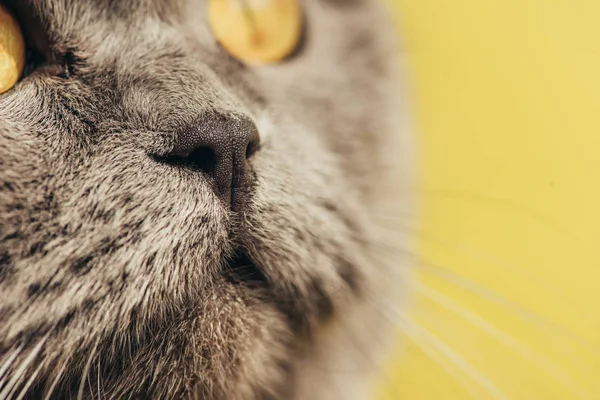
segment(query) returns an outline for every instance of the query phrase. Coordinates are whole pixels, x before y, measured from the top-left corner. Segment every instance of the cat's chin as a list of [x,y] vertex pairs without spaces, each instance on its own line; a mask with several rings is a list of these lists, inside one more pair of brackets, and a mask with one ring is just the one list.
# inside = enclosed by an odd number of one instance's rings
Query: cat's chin
[[256,286],[252,287],[246,282],[233,282],[230,277],[223,276],[215,281],[210,290],[205,291],[202,297],[176,315],[147,321],[134,331],[104,337],[93,346],[87,347],[55,362],[43,361],[42,379],[30,390],[28,398],[42,398],[52,390],[52,398],[70,398],[82,393],[84,398],[100,392],[102,398],[162,398],[257,399],[289,398],[292,390],[293,353],[296,341],[286,318],[275,305],[266,300],[269,295]]

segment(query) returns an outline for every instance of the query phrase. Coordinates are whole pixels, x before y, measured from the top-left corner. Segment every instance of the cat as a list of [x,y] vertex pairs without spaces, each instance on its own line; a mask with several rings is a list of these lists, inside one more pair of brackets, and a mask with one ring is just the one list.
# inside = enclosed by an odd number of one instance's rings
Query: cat
[[394,340],[393,325],[383,309],[399,303],[406,262],[399,249],[407,243],[386,226],[385,209],[410,211],[410,194],[401,189],[411,177],[410,138],[403,126],[406,119],[395,36],[383,5],[374,0],[302,0],[303,36],[292,55],[273,65],[251,66],[238,61],[219,44],[207,23],[206,0],[12,0],[2,2],[20,21],[29,49],[28,69],[19,83],[0,97],[0,398],[313,399],[371,398],[370,386]]

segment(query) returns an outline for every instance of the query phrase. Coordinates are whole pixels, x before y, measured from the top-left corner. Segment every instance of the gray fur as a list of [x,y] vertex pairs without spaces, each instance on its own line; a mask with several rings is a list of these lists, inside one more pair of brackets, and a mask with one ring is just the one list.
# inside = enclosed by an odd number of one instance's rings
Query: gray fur
[[[245,399],[339,398],[339,387],[356,396],[361,392],[348,389],[366,381],[367,374],[336,373],[335,368],[375,368],[359,354],[373,355],[386,327],[376,305],[391,300],[384,284],[399,290],[390,267],[401,269],[398,258],[388,265],[380,254],[386,239],[378,227],[381,199],[403,208],[402,198],[389,197],[387,152],[396,140],[398,127],[389,116],[396,112],[393,49],[380,8],[371,0],[303,0],[307,26],[305,44],[288,61],[267,67],[247,67],[232,58],[216,43],[207,26],[204,0],[28,0],[11,2],[31,30],[53,64],[31,74],[0,98],[0,367],[8,366],[0,378],[0,398],[15,398],[21,391],[30,398],[78,396],[85,398],[160,398]],[[217,196],[208,177],[198,172],[160,161],[174,149],[178,133],[202,123],[203,114],[239,114],[256,122],[262,146],[250,159],[251,177],[246,186],[248,203],[233,212]],[[257,268],[232,270],[229,261],[243,251]]]

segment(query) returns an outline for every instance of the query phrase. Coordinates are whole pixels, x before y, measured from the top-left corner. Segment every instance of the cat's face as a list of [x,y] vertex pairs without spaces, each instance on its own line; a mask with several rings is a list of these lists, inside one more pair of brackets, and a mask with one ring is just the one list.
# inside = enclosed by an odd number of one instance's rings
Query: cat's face
[[381,169],[378,153],[387,133],[388,48],[383,45],[381,24],[370,0],[303,0],[306,34],[296,53],[280,64],[255,68],[239,63],[217,44],[206,22],[206,0],[21,0],[8,3],[21,22],[30,44],[49,61],[0,98],[0,383],[0,395],[17,395],[33,376],[30,389],[63,397],[67,394],[172,397],[193,393],[200,398],[243,399],[292,396],[295,364],[321,326],[360,299],[367,277],[374,276],[368,211]]

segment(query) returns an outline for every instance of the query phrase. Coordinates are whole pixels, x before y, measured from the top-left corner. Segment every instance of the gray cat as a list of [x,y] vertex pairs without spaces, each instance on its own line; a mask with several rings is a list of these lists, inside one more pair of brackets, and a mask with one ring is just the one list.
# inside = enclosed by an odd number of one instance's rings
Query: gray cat
[[0,399],[33,398],[351,399],[369,397],[369,378],[378,371],[393,325],[386,309],[397,303],[404,261],[395,253],[403,246],[395,228],[385,227],[386,210],[409,208],[405,190],[393,189],[396,182],[406,187],[407,148],[397,97],[395,47],[384,12],[374,0],[303,0],[304,36],[295,52],[279,64],[256,67],[241,64],[216,42],[206,21],[206,0],[15,0],[4,2],[19,19],[31,50],[27,72],[15,88],[0,96]]

